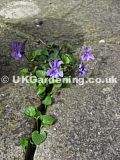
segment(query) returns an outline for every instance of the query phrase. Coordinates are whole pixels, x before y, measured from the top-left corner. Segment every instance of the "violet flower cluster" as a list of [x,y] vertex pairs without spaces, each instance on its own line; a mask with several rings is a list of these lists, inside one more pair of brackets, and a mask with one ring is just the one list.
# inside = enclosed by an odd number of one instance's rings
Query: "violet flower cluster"
[[11,56],[16,60],[24,60],[25,52],[25,46],[26,40],[24,43],[20,43],[14,42],[12,44],[12,49]]
[[[82,47],[83,54],[80,59],[79,67],[78,72],[79,76],[85,76],[88,70],[88,67],[86,63],[83,63],[86,61],[87,62],[91,60],[94,60],[95,59],[94,55],[93,55],[90,47]],[[50,61],[49,63],[50,69],[47,71],[46,76],[53,77],[51,78],[56,78],[63,77],[64,74],[62,70],[60,70],[60,68],[63,63],[62,61],[56,59],[55,61],[54,59],[53,65]],[[12,44],[12,49],[11,56],[16,60],[24,60],[24,57],[28,58],[25,55],[25,47],[26,41],[22,42],[24,43],[20,43],[14,42]]]
[[59,70],[59,69],[62,63],[63,65],[63,62],[62,61],[54,60],[54,64],[53,65],[50,61],[49,64],[51,68],[51,69],[47,71],[47,76],[49,76],[53,78],[56,78],[63,77],[63,71]]
[[91,60],[94,60],[95,58],[91,51],[91,48],[87,47],[82,47],[83,54],[80,59],[79,69],[78,73],[79,71],[79,76],[85,76],[88,70],[88,68],[87,64],[84,63],[84,61],[88,61],[87,62]]

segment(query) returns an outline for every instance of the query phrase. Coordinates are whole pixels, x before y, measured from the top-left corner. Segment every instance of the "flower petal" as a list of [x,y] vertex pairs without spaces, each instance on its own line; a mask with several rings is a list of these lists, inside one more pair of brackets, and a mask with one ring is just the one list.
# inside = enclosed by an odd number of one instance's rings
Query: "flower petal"
[[53,67],[51,61],[50,60],[49,64],[52,69]]
[[86,73],[88,69],[88,66],[84,65],[85,64],[81,65],[80,63],[79,68],[79,76],[84,76]]
[[81,57],[82,60],[86,60],[87,59],[87,55],[85,54],[84,53]]
[[90,47],[86,47],[86,53],[90,53],[91,52],[91,48]]
[[56,78],[60,77],[59,76],[58,72],[56,73],[55,73],[53,77]]
[[51,76],[51,75],[53,71],[54,70],[48,70],[46,74],[47,76]]
[[83,52],[86,53],[90,53],[91,52],[91,48],[89,47],[82,47]]
[[17,48],[17,44],[18,43],[14,42],[12,44],[12,49],[16,49]]
[[22,58],[22,54],[19,52],[18,51],[17,56],[20,58]]
[[59,73],[58,71],[59,77],[63,77],[63,71],[59,71]]
[[54,60],[54,66],[52,67],[57,68],[58,60]]
[[55,67],[59,68],[61,65],[62,64],[64,63],[62,61],[58,61],[57,66]]
[[89,57],[90,59],[94,60],[95,58],[93,54],[91,53],[90,52]]

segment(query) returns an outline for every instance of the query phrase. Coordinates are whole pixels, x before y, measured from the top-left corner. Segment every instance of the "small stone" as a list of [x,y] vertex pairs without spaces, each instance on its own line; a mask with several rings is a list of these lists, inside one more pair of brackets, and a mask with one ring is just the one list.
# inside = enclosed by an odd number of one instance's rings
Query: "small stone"
[[111,88],[107,87],[105,88],[103,88],[102,93],[105,94],[110,93],[111,92]]
[[100,135],[100,132],[98,132],[98,135]]
[[55,128],[52,130],[56,131],[58,129]]
[[106,43],[104,39],[103,39],[99,41],[99,44],[105,44]]
[[41,25],[37,25],[35,26],[39,28],[40,26]]
[[91,115],[94,113],[90,112]]

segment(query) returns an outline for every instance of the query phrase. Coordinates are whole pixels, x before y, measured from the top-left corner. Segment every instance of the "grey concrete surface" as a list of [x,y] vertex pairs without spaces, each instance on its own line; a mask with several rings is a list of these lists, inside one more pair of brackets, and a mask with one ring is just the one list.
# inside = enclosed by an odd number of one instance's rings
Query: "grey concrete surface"
[[[118,84],[86,84],[82,86],[75,86],[69,90],[63,90],[60,97],[56,99],[56,103],[48,110],[48,114],[52,114],[56,116],[58,120],[55,126],[46,129],[48,132],[48,137],[47,141],[43,144],[37,147],[35,155],[34,160],[74,160],[120,160],[120,138],[119,134],[120,130],[119,126],[120,122],[120,109],[119,105],[120,103],[119,94],[120,96],[119,88],[120,56],[119,52],[120,48],[119,43],[120,38],[119,36],[120,32],[119,9],[120,1],[113,1],[107,0],[105,1],[81,1],[81,4],[76,6],[76,8],[71,10],[62,17],[65,19],[73,22],[81,29],[84,34],[84,43],[91,45],[93,49],[96,56],[96,65],[94,66],[94,70],[93,77],[100,77],[102,78],[114,76],[118,78]],[[99,41],[103,38],[107,43],[103,45],[99,45]],[[76,2],[74,0],[74,5]],[[67,6],[66,2],[64,2]]]
[[[45,143],[37,147],[35,155],[34,160],[69,160],[120,160],[120,127],[119,129],[120,122],[120,106],[119,108],[120,101],[119,94],[120,96],[119,78],[120,78],[119,74],[120,70],[120,60],[119,51],[115,50],[115,51],[112,50],[111,45],[108,45],[105,52],[105,48],[97,48],[97,53],[101,54],[101,56],[98,56],[98,61],[95,66],[94,75],[93,77],[102,77],[100,78],[111,77],[113,74],[118,80],[118,84],[86,84],[82,86],[75,86],[71,89],[62,90],[60,98],[56,97],[56,103],[48,109],[48,113],[57,117],[57,122],[54,126],[44,129],[48,131],[48,138]],[[101,59],[106,56],[106,60],[102,61]]]
[[[97,78],[99,77],[104,78],[114,76],[118,79],[118,84],[86,84],[82,86],[73,86],[72,89],[65,89],[61,91],[61,96],[56,98],[56,103],[48,109],[48,113],[55,115],[57,119],[56,125],[44,129],[48,131],[48,139],[43,145],[38,146],[33,160],[110,160],[120,160],[120,106],[119,108],[120,100],[119,75],[120,71],[120,23],[119,19],[120,15],[120,1],[116,0],[59,0],[42,0],[14,1],[6,0],[1,2],[0,7],[0,17],[1,15],[0,23],[0,54],[1,58],[0,63],[1,65],[0,76],[6,74],[11,77],[12,74],[18,74],[18,70],[25,64],[12,63],[14,62],[10,57],[8,53],[10,50],[10,45],[13,40],[23,40],[27,38],[29,42],[27,50],[34,47],[40,47],[37,43],[38,39],[41,38],[46,42],[53,42],[62,43],[70,41],[78,52],[80,47],[84,44],[91,46],[96,59],[94,65],[94,70],[91,77]],[[1,160],[5,157],[11,157],[11,160],[23,159],[22,154],[21,157],[11,156],[12,154],[17,155],[23,152],[16,148],[16,151],[10,150],[6,146],[5,140],[12,136],[7,135],[2,142],[3,147],[1,151]],[[17,140],[13,138],[9,143],[12,149],[15,147],[14,143]],[[7,114],[6,111],[4,115],[1,119],[3,123]],[[105,44],[99,44],[100,40],[104,40]],[[14,105],[18,99],[15,95],[15,102],[13,101]],[[8,93],[3,86],[4,94]],[[18,93],[23,96],[22,91]],[[16,133],[12,132],[17,138]],[[39,25],[42,20],[42,25]],[[12,110],[14,114],[13,108]],[[19,128],[22,133],[21,129]]]
[[3,160],[24,160],[25,158],[25,151],[21,148],[20,143],[20,139],[24,137],[29,137],[32,131],[34,125],[34,121],[27,118],[24,115],[25,106],[31,103],[32,104],[38,107],[40,102],[39,99],[35,94],[34,90],[28,85],[18,84],[20,85],[15,85],[10,83],[10,84],[0,88],[0,159]]

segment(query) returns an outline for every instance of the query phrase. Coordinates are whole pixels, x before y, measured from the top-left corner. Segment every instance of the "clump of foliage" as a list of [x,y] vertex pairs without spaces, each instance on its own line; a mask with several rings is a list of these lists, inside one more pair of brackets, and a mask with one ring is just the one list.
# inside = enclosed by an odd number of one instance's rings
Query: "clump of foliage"
[[[30,82],[36,89],[36,94],[40,97],[42,105],[42,107],[38,108],[35,106],[30,105],[26,106],[25,113],[26,116],[34,119],[36,123],[37,127],[36,130],[34,130],[29,138],[22,138],[20,143],[23,148],[26,149],[30,143],[34,145],[38,145],[42,143],[46,140],[47,136],[47,132],[43,130],[44,126],[52,125],[54,124],[56,120],[54,117],[55,116],[47,115],[47,108],[52,105],[53,101],[53,98],[56,93],[60,88],[66,87],[70,86],[67,84],[63,84],[61,80],[58,83],[58,79],[67,78],[74,75],[72,74],[77,72],[79,77],[84,76],[87,74],[88,68],[86,64],[86,62],[92,59],[93,61],[94,57],[91,52],[91,49],[86,47],[83,48],[83,54],[80,58],[79,62],[75,58],[73,54],[72,46],[69,44],[65,44],[61,46],[55,45],[57,44],[47,45],[42,49],[38,49],[27,52],[25,50],[25,46],[26,42],[22,43],[13,42],[11,56],[16,60],[21,60],[23,61],[26,57],[28,64],[28,68],[23,68],[20,72],[22,77],[23,76],[32,77],[32,79]],[[53,81],[55,82],[49,83],[49,81],[44,81],[51,78],[55,80]]]

